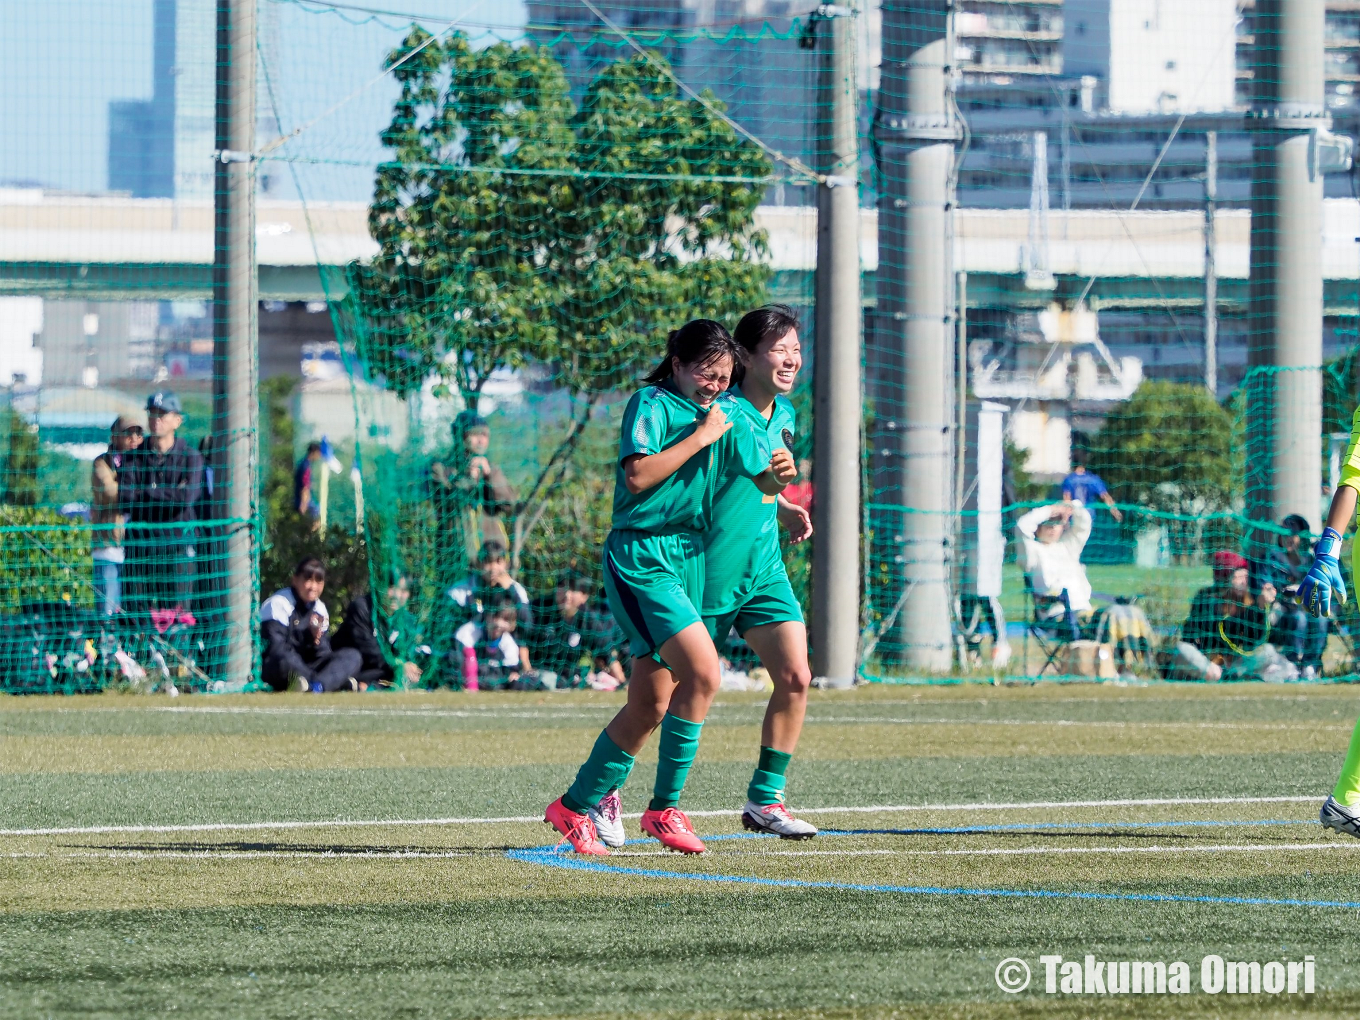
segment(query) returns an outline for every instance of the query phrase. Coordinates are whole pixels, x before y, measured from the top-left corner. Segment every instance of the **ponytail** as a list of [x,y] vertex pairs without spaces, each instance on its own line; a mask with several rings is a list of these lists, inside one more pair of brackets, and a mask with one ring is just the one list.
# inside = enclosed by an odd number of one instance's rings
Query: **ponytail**
[[668,333],[666,352],[663,359],[643,381],[647,385],[658,385],[673,377],[673,359],[677,359],[683,365],[707,365],[725,356],[731,357],[736,365],[737,346],[732,337],[721,323],[710,319],[695,319]]

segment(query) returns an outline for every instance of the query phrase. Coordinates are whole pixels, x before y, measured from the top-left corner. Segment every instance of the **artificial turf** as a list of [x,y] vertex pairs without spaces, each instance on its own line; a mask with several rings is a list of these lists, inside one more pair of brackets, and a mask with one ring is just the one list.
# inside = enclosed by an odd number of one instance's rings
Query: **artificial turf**
[[[755,755],[763,706],[755,696],[723,694],[711,717],[684,805],[712,840],[704,858],[682,860],[640,840],[593,872],[561,867],[573,858],[520,851],[556,841],[535,816],[570,780],[576,761],[621,701],[617,695],[417,695],[3,699],[0,709],[0,1016],[138,1017],[166,1013],[207,1017],[752,1016],[811,1017],[1354,1016],[1360,1013],[1360,842],[1321,831],[1315,813],[1339,766],[1360,699],[1350,687],[1047,687],[814,691],[805,738],[791,770],[791,801],[828,832],[807,844],[744,837],[736,814]],[[1046,996],[1038,957],[1047,952],[1071,959],[1192,961],[1212,952],[1236,960],[1317,960],[1316,995]],[[1012,955],[1029,961],[1036,982],[1014,998],[996,988],[994,968]],[[646,754],[625,793],[625,811],[641,810],[652,777]]]

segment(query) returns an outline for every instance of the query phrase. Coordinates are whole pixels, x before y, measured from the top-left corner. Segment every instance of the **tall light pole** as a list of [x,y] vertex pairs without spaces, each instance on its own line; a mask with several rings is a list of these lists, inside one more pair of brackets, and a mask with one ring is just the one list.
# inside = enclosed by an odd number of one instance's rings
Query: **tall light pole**
[[829,21],[829,47],[824,56],[823,75],[831,112],[823,130],[819,171],[827,176],[818,189],[818,236],[816,282],[816,344],[814,364],[814,517],[812,643],[814,675],[823,686],[849,686],[855,682],[860,625],[861,459],[861,322],[859,239],[859,174],[856,54],[856,14],[852,7],[840,4],[819,7],[818,16]]
[[1217,355],[1218,325],[1216,253],[1216,214],[1218,159],[1216,131],[1207,131],[1206,135],[1204,237],[1205,280],[1204,285],[1204,378],[1206,391],[1217,399]]
[[[880,259],[877,283],[876,337],[895,401],[877,409],[875,426],[876,484],[880,501],[899,504],[895,519],[880,522],[893,528],[894,566],[898,567],[895,633],[878,647],[899,647],[902,665],[913,670],[944,672],[952,663],[948,576],[952,485],[954,328],[952,183],[958,126],[950,98],[951,53],[949,49],[951,0],[883,0],[883,51],[876,133],[883,190],[880,207]],[[876,535],[880,550],[888,543]]]
[[214,300],[214,399],[212,461],[215,483],[210,543],[214,591],[222,592],[218,603],[214,671],[217,679],[240,682],[253,672],[256,534],[258,359],[257,285],[255,241],[255,145],[257,0],[217,0],[217,51]]
[[[1254,131],[1250,271],[1250,327],[1247,399],[1247,504],[1250,518],[1275,523],[1285,513],[1301,512],[1317,532],[1320,524],[1321,448],[1321,373],[1323,302],[1322,237],[1323,170],[1318,157],[1319,133],[1328,127],[1324,87],[1324,5],[1318,0],[1257,0],[1254,17],[1255,57],[1255,98],[1248,122]],[[1269,534],[1257,534],[1256,543],[1268,542]]]

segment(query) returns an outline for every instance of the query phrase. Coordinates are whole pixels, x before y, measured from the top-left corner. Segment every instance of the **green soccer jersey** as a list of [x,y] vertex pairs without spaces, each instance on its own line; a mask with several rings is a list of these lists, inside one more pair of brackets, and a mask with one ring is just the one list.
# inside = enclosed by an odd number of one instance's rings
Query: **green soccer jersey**
[[672,530],[704,531],[711,523],[715,473],[753,479],[768,468],[771,454],[763,430],[757,430],[727,392],[715,400],[734,424],[719,441],[694,455],[670,477],[639,494],[630,493],[624,481],[623,461],[634,454],[649,456],[664,451],[692,434],[706,411],[665,382],[634,394],[624,412],[616,471],[616,483],[611,528],[657,533]]
[[[755,582],[771,571],[783,572],[778,536],[776,497],[763,494],[749,479],[725,472],[715,483],[711,526],[705,534],[706,573],[703,612],[705,616],[722,614],[733,608],[742,592],[751,590]],[[793,404],[783,396],[777,396],[768,422],[737,389],[730,390],[736,411],[766,440],[770,448],[790,447],[796,426]]]

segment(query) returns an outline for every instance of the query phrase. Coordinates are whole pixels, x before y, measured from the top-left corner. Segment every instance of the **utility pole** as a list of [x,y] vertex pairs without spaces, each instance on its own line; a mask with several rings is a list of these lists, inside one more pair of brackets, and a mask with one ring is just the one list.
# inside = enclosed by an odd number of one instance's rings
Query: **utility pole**
[[[1255,41],[1255,98],[1247,121],[1254,131],[1250,271],[1250,329],[1247,396],[1247,508],[1252,520],[1275,523],[1284,513],[1301,512],[1316,533],[1320,524],[1321,458],[1321,370],[1323,301],[1322,234],[1323,169],[1319,157],[1319,135],[1330,125],[1324,103],[1324,5],[1318,0],[1256,0],[1253,30]],[[1254,546],[1268,543],[1269,534],[1256,534]]]
[[820,6],[817,16],[829,22],[829,51],[824,57],[823,76],[831,113],[823,132],[820,169],[827,177],[818,188],[818,235],[816,281],[816,344],[814,364],[814,509],[812,638],[812,672],[822,686],[849,687],[855,682],[860,628],[861,456],[861,332],[862,314],[859,247],[859,175],[856,54],[857,44],[855,8],[841,4]]
[[[966,460],[964,447],[967,430],[967,388],[968,378],[967,355],[967,271],[958,271],[956,275],[957,314],[956,327],[955,376],[956,385],[955,406],[955,440],[954,456],[955,470],[953,507],[955,514],[955,533],[956,537],[962,521],[959,517],[965,505]],[[955,551],[960,547],[957,536],[954,541]]]
[[1204,303],[1204,376],[1206,391],[1216,399],[1217,391],[1217,337],[1218,331],[1216,249],[1216,209],[1218,164],[1216,131],[1207,131],[1206,136],[1204,246],[1205,260]]
[[215,482],[212,534],[214,589],[221,592],[215,660],[217,680],[240,681],[250,677],[254,660],[253,619],[257,593],[255,589],[258,356],[257,288],[255,242],[255,145],[257,0],[217,0],[217,49],[214,302],[214,402],[212,460]]
[[952,507],[953,371],[952,175],[959,129],[951,102],[951,0],[884,0],[881,82],[876,130],[883,190],[880,207],[880,267],[877,276],[879,343],[884,347],[885,377],[896,383],[894,403],[884,400],[875,415],[876,499],[900,505],[895,517],[881,511],[876,530],[893,529],[875,544],[880,549],[890,537],[898,552],[893,556],[895,633],[879,647],[899,647],[901,663],[908,669],[935,672],[948,671],[952,661],[948,579]]

